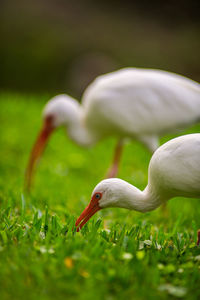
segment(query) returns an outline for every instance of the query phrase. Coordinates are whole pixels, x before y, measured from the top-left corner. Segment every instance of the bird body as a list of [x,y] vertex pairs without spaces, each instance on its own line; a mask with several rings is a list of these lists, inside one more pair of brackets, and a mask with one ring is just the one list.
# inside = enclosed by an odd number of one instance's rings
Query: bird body
[[144,191],[139,190],[139,189],[123,180],[115,178],[105,179],[98,184],[93,191],[91,201],[87,208],[83,212],[76,222],[76,226],[80,228],[87,222],[92,215],[100,209],[108,207],[118,207],[125,208],[142,212],[150,211],[155,209],[171,198],[178,196],[193,198],[200,198],[200,134],[191,134],[176,138],[164,144],[156,150],[151,159],[148,171],[148,183]]
[[48,102],[44,110],[44,116],[56,113],[59,117],[55,118],[56,126],[61,125],[65,125],[72,140],[83,146],[88,146],[92,145],[102,138],[112,135],[120,137],[128,137],[137,139],[141,141],[153,152],[158,146],[158,137],[163,134],[172,132],[185,127],[200,120],[200,84],[182,76],[164,71],[148,69],[128,68],[97,77],[88,87],[83,94],[81,105],[74,99],[66,95],[58,95]]
[[171,140],[163,145],[157,149],[151,159],[149,166],[149,179],[148,186],[154,186],[156,193],[162,195],[163,198],[169,198],[177,196],[188,197],[200,197],[200,134],[196,133],[198,134],[193,134],[181,136],[177,138]]
[[98,77],[86,90],[82,99],[82,105],[84,112],[84,123],[88,129],[90,128],[101,137],[101,136],[114,134],[138,139],[142,141],[147,137],[152,138],[152,145],[149,143],[150,150],[155,150],[154,143],[156,138],[162,134],[172,132],[185,127],[200,120],[200,85],[197,83],[185,77],[175,74],[159,70],[130,68],[127,68]]
[[116,148],[113,165],[109,173],[108,177],[116,176],[122,147],[122,139],[126,137],[139,140],[152,152],[156,150],[159,144],[158,140],[159,136],[168,133],[184,128],[200,120],[200,84],[199,84],[183,76],[159,70],[128,68],[100,76],[92,82],[84,92],[81,105],[74,99],[67,95],[59,95],[50,100],[45,107],[43,112],[44,124],[39,136],[33,148],[26,173],[26,185],[30,186],[31,178],[35,164],[42,152],[50,135],[54,129],[60,126],[65,126],[67,130],[69,137],[78,144],[85,147],[91,146],[103,138],[110,136],[116,136],[120,141]]

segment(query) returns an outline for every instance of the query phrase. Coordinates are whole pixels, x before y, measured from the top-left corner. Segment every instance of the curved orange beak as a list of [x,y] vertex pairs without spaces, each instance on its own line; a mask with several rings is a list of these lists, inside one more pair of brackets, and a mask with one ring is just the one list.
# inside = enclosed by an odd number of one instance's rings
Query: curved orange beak
[[76,221],[75,225],[77,228],[77,232],[82,228],[95,213],[101,209],[99,206],[98,200],[94,198],[92,198],[89,204],[84,210],[81,214],[79,218]]
[[28,164],[25,175],[25,190],[30,191],[31,183],[32,183],[32,179],[35,167],[39,161],[40,158],[44,150],[48,140],[50,136],[54,129],[53,125],[52,124],[52,117],[45,119],[43,126],[40,132],[32,149]]

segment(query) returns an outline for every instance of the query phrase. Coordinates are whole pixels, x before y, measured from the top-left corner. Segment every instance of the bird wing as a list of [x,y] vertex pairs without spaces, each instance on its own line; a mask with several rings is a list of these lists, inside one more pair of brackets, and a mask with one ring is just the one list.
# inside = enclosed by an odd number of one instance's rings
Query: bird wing
[[184,135],[177,138],[171,140],[163,145],[157,149],[153,155],[149,165],[149,184],[153,187],[158,190],[160,194],[164,193],[166,196],[168,193],[173,196],[200,197],[200,134],[191,134],[187,135]]
[[103,134],[118,133],[124,134],[129,136],[161,134],[165,132],[169,132],[175,129],[184,127],[191,123],[196,122],[200,117],[200,85],[190,79],[168,72],[158,70],[129,68],[98,77],[86,90],[83,96],[83,106],[85,113],[85,119],[86,125]]

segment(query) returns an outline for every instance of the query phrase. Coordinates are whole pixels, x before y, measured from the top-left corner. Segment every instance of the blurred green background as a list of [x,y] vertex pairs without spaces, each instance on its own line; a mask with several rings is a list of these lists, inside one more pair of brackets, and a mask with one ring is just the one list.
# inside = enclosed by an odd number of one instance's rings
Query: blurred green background
[[[88,203],[93,188],[103,178],[111,160],[114,146],[116,142],[114,138],[108,139],[88,150],[71,143],[60,128],[53,136],[46,150],[34,182],[34,188],[29,196],[23,192],[24,173],[32,145],[41,124],[40,117],[43,106],[52,95],[65,92],[80,99],[84,89],[97,75],[128,66],[138,67],[159,68],[179,73],[200,82],[200,34],[199,1],[135,1],[49,0],[0,0],[0,122],[1,126],[0,143],[0,297],[4,300],[40,300],[61,299],[98,300],[132,299],[139,300],[200,299],[200,248],[196,246],[196,233],[200,225],[200,211],[199,200],[178,198],[168,202],[168,215],[164,216],[161,209],[145,214],[119,209],[110,209],[97,213],[79,234],[72,233],[74,221]],[[119,177],[143,189],[147,182],[147,170],[151,154],[140,144],[136,142],[125,146],[119,173]],[[200,132],[200,124],[187,129],[183,133]],[[162,144],[175,135],[169,135],[161,139]]]
[[97,75],[108,72],[127,66],[159,68],[182,74],[200,82],[200,62],[199,58],[200,48],[200,34],[199,1],[156,1],[140,0],[132,1],[78,0],[74,1],[60,0],[53,1],[41,0],[22,0],[18,1],[6,0],[0,0],[0,32],[1,36],[0,49],[0,58],[1,72],[0,89],[5,91],[42,92],[53,94],[66,92],[79,98],[84,89]]

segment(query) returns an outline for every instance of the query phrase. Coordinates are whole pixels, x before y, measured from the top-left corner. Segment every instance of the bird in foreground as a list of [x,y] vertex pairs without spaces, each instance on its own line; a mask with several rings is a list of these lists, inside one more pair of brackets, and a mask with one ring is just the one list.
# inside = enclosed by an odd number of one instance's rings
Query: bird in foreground
[[[164,144],[155,151],[150,161],[148,172],[148,183],[145,189],[142,191],[127,182],[117,178],[106,179],[97,184],[92,193],[91,200],[89,204],[82,213],[76,222],[77,231],[79,231],[84,225],[95,213],[101,209],[111,207],[117,207],[144,212],[152,211],[170,199],[178,196],[192,198],[200,198],[200,134],[196,133],[182,136],[171,140]],[[200,230],[198,233],[198,245],[200,242]]]
[[55,97],[46,104],[43,114],[43,126],[35,143],[32,150],[26,172],[25,181],[26,188],[29,189],[36,164],[39,160],[50,136],[57,127],[64,126],[67,130],[69,137],[76,143],[81,146],[88,147],[93,145],[100,140],[109,136],[115,136],[118,140],[115,150],[113,162],[106,177],[114,177],[117,175],[119,162],[121,156],[124,138],[128,138],[135,139],[141,142],[152,152],[156,150],[159,144],[159,136],[179,130],[199,121],[200,121],[200,84],[182,76],[164,71],[158,70],[148,69],[126,68],[97,77],[88,87],[85,91],[82,98],[81,106],[78,101],[67,95],[59,95]]

